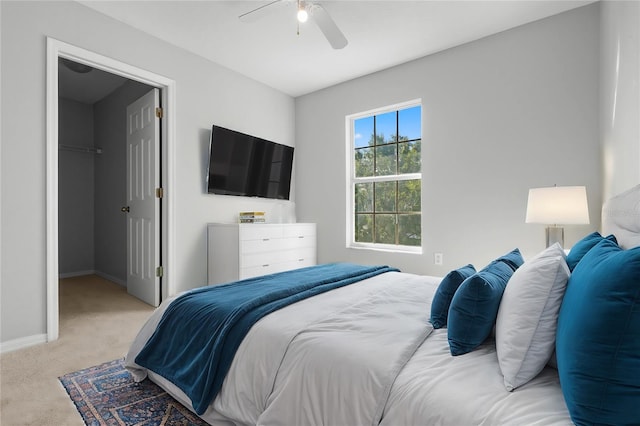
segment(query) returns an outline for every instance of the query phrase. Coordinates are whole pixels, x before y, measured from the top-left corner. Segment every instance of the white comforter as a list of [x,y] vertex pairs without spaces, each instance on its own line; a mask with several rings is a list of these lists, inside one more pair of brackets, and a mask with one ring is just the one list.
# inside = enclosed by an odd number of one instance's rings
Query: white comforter
[[[439,280],[435,278],[390,272],[301,301],[267,316],[254,325],[239,348],[220,392],[210,408],[202,417],[213,425],[225,420],[235,424],[288,425],[377,425],[382,417],[389,392],[397,375],[432,330],[428,315],[432,295]],[[143,379],[148,372],[136,365],[134,359],[153,332],[168,302],[156,311],[140,332],[127,355],[125,363],[137,380]],[[192,404],[179,389],[151,373],[151,377],[188,407]]]
[[[320,425],[347,426],[380,424],[384,426],[417,425],[571,424],[559,386],[556,370],[547,369],[536,379],[512,393],[505,391],[493,343],[489,341],[479,349],[469,354],[453,358],[449,353],[445,329],[433,331],[428,321],[431,300],[440,278],[390,272],[301,301],[269,315],[254,325],[240,346],[219,394],[202,417],[213,425]],[[152,333],[170,301],[165,301],[140,331],[124,362],[138,381],[148,376],[186,406],[191,408],[191,402],[178,388],[163,378],[136,365],[134,359]]]

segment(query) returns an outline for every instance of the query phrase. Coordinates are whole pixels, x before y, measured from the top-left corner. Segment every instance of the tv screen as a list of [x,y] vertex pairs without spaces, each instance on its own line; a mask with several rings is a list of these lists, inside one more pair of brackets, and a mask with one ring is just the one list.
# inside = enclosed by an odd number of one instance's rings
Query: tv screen
[[288,200],[290,195],[290,187],[294,148],[214,125],[211,132],[210,145],[210,152],[207,189],[209,193],[216,194],[283,199]]

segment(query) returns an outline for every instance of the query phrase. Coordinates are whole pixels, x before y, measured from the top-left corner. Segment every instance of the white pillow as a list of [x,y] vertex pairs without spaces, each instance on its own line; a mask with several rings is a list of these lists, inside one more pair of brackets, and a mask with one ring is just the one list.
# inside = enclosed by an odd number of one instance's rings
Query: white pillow
[[566,261],[566,256],[561,246],[556,243],[529,260],[516,270],[506,286],[499,309],[496,324],[496,349],[500,368],[504,377],[504,383],[507,390],[511,391],[532,379],[542,370],[554,351],[558,315],[570,273]]

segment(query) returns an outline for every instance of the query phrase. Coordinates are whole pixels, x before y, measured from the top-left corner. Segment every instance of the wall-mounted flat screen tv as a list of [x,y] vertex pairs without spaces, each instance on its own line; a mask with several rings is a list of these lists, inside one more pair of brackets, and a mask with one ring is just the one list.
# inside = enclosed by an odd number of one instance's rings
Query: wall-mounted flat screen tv
[[211,132],[207,187],[208,193],[216,194],[281,199],[289,200],[294,148],[214,125]]

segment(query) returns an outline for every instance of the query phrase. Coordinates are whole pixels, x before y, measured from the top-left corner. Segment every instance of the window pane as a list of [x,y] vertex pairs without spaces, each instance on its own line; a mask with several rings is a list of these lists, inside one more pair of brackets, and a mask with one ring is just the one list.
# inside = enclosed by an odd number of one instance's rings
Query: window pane
[[355,242],[364,242],[373,243],[373,214],[355,214]]
[[395,237],[395,231],[396,227],[395,222],[395,215],[391,214],[383,214],[379,215],[376,215],[375,230],[375,243],[390,244],[396,244]]
[[400,110],[398,113],[399,140],[408,140],[421,139],[421,106],[416,106],[411,108]]
[[415,214],[405,215],[399,214],[398,219],[399,245],[420,246],[421,244],[421,214]]
[[[351,189],[353,195],[352,214],[353,235],[354,241],[365,245],[376,244],[414,246],[421,246],[421,179],[398,180],[394,175],[420,174],[422,170],[421,163],[421,151],[422,133],[421,128],[422,114],[420,104],[403,109],[387,109],[379,114],[366,117],[359,117],[352,120],[353,171],[351,175],[357,179],[351,182]],[[375,182],[362,182],[367,180]]]
[[398,212],[421,212],[421,180],[410,180],[406,181],[398,181]]
[[375,147],[376,163],[375,167],[377,176],[395,175],[397,171],[397,144],[391,145],[386,145]]
[[354,200],[355,198],[355,209],[356,213],[369,212],[373,212],[373,183],[364,183],[360,184],[356,184],[355,187]]
[[361,148],[355,150],[355,177],[369,177],[374,175],[374,162],[373,158],[374,152],[374,148]]
[[380,182],[375,184],[375,213],[386,212],[396,212],[396,181],[391,182]]
[[398,143],[398,174],[411,173],[419,173],[421,170],[421,140],[411,142]]
[[376,122],[376,143],[378,144],[391,143],[396,141],[397,129],[396,111],[387,113],[375,116]]
[[369,146],[373,145],[374,137],[373,139],[374,131],[374,119],[372,115],[371,117],[367,117],[358,119],[354,121],[354,147],[356,148]]

